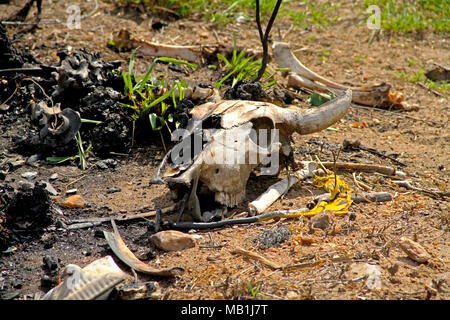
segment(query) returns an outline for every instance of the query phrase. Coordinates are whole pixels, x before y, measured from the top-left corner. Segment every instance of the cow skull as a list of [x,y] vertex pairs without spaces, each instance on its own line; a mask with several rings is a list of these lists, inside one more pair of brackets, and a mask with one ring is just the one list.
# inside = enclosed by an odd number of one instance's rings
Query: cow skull
[[[339,96],[318,108],[304,112],[297,108],[282,108],[267,102],[236,100],[226,100],[206,103],[191,110],[191,118],[186,129],[175,131],[173,138],[181,141],[166,154],[151,183],[167,183],[171,189],[177,189],[181,186],[192,187],[187,206],[195,220],[203,221],[197,194],[197,187],[200,182],[214,193],[216,202],[229,207],[235,206],[244,200],[247,181],[252,170],[259,166],[278,159],[280,152],[287,156],[291,153],[289,139],[293,131],[303,135],[320,131],[335,123],[345,115],[351,102],[353,92],[349,89]],[[279,171],[273,164],[268,168],[263,168],[265,174],[275,174]]]

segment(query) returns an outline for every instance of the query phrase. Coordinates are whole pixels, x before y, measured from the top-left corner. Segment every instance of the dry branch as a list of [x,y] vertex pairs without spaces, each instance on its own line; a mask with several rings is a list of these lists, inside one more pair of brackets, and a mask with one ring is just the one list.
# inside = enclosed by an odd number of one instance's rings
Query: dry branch
[[321,162],[327,169],[335,169],[333,168],[344,170],[351,170],[367,172],[375,172],[389,176],[395,176],[401,179],[405,179],[406,175],[404,172],[400,171],[395,168],[385,166],[369,164],[349,163],[339,162],[333,163],[335,162]]
[[410,181],[399,181],[395,180],[397,181],[391,181],[394,183],[398,185],[399,186],[407,188],[405,189],[421,192],[432,195],[438,197],[446,197],[450,196],[450,192],[446,191],[440,191],[424,189],[412,186],[410,183]]
[[[76,229],[87,228],[100,225],[105,222],[108,222],[112,220],[119,221],[124,221],[136,219],[156,216],[158,210],[152,210],[147,212],[134,214],[125,215],[121,215],[106,217],[97,217],[84,219],[80,219],[72,220],[65,223],[69,225],[68,229],[72,230]],[[166,213],[174,211],[178,208],[178,203],[161,209],[161,213],[165,214]]]
[[[391,194],[387,192],[374,192],[370,193],[360,193],[360,195],[356,194],[352,194],[351,197],[353,202],[356,203],[378,202],[384,202],[391,201],[393,198]],[[331,195],[330,193],[325,193],[323,194],[315,197],[313,201],[316,202],[329,199]]]
[[[255,200],[248,204],[249,212],[253,215],[260,214],[268,208],[279,198],[289,190],[292,186],[298,182],[314,176],[314,171],[319,167],[315,162],[302,162],[304,169],[300,170],[293,176],[284,179],[271,186]],[[335,169],[356,170],[368,172],[376,172],[390,176],[395,176],[402,179],[406,177],[405,173],[394,168],[377,165],[351,163],[333,162],[322,162],[323,166],[328,169]],[[357,202],[367,202],[372,201],[379,202],[392,200],[392,197],[389,193],[384,192],[380,193],[370,193],[362,195],[362,197],[353,196]]]

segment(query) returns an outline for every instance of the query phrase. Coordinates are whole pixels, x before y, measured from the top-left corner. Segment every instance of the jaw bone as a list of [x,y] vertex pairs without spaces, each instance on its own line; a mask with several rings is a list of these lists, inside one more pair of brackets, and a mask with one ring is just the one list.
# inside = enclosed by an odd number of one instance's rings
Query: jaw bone
[[330,92],[336,95],[341,93],[348,89],[352,89],[353,95],[352,102],[367,106],[380,107],[394,107],[400,109],[405,109],[404,96],[400,93],[391,91],[391,85],[385,83],[369,87],[351,87],[339,84],[323,77],[312,71],[302,64],[292,52],[288,44],[276,41],[273,46],[273,53],[274,59],[280,68],[289,68],[291,71],[288,76],[288,86],[297,89],[306,88],[323,92]]

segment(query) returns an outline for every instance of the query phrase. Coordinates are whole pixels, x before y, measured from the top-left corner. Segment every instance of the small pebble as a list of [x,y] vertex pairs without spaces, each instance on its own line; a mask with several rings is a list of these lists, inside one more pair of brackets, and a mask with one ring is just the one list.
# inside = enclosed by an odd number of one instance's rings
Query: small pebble
[[111,169],[115,169],[117,162],[113,159],[104,159],[106,160],[102,160],[98,161],[95,163],[98,168],[102,170],[105,170],[111,168]]
[[23,176],[21,177],[28,179],[28,180],[32,180],[37,176],[37,172],[26,172],[20,175]]
[[251,21],[246,17],[241,15],[242,16],[237,17],[236,20],[237,23],[247,23]]
[[150,236],[149,240],[157,247],[165,251],[178,251],[194,247],[196,246],[196,242],[193,236],[189,235],[185,233],[174,230],[165,230],[167,231],[162,231]]
[[28,181],[24,181],[20,180],[18,183],[19,187],[19,189],[24,191],[29,190],[34,188],[34,183]]
[[72,195],[64,200],[61,204],[61,205],[74,208],[82,208],[86,206],[86,201],[79,195]]
[[116,186],[115,187],[111,187],[107,189],[107,193],[109,194],[119,192],[121,191],[121,188]]
[[57,270],[59,266],[59,260],[57,257],[49,255],[45,255],[47,256],[44,256],[43,261],[48,270],[53,271]]
[[31,156],[27,159],[27,162],[32,163],[37,162],[39,160],[40,156],[36,154]]
[[46,185],[45,190],[51,195],[56,196],[58,195],[58,191],[49,183],[45,181],[41,180],[40,183],[42,183]]

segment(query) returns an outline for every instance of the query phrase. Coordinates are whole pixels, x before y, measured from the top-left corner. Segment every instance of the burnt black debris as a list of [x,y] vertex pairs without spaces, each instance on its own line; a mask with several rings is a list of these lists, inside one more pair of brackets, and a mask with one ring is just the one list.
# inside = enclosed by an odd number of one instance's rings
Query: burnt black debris
[[75,50],[71,55],[67,49],[60,50],[57,54],[60,60],[59,64],[57,67],[58,71],[55,75],[57,83],[51,96],[58,102],[61,100],[66,101],[68,107],[72,107],[70,103],[77,104],[78,100],[73,98],[77,96],[84,97],[89,93],[95,91],[95,87],[110,87],[116,90],[123,90],[123,83],[121,74],[112,72],[120,66],[120,61],[108,62],[101,61],[99,53],[94,52],[90,52],[83,48],[79,50]]
[[240,81],[233,87],[227,90],[224,95],[224,99],[229,100],[233,100],[237,99],[244,100],[252,100],[256,101],[265,100],[269,98],[268,94],[264,91],[262,87],[260,82]]
[[178,103],[176,108],[174,108],[173,112],[173,116],[174,120],[179,122],[180,123],[179,128],[186,128],[188,122],[191,116],[190,115],[190,110],[194,107],[194,103],[190,100],[186,99],[184,99]]
[[290,238],[291,234],[291,233],[288,228],[283,227],[272,230],[267,230],[259,234],[255,237],[255,241],[261,248],[266,249],[273,247],[279,246],[282,243]]
[[123,98],[123,82],[121,74],[115,71],[119,66],[121,62],[105,62],[101,60],[99,54],[90,52],[84,49],[76,50],[70,55],[67,50],[59,50],[60,66],[56,75],[58,85],[54,86],[52,97],[58,102],[79,112],[82,118],[102,122],[98,124],[84,124],[80,130],[83,140],[88,141],[92,144],[94,152],[100,156],[107,155],[111,151],[122,152],[126,150],[131,140],[132,116],[131,109],[124,107],[120,104]]
[[53,220],[51,215],[50,206],[51,202],[47,192],[45,189],[45,184],[39,182],[26,188],[22,188],[13,192],[12,192],[11,188],[4,188],[5,192],[2,200],[6,200],[5,215],[6,221],[5,226],[12,231],[14,238],[20,241],[27,240],[39,235],[43,232],[43,228],[51,224]]
[[23,55],[23,53],[16,49],[12,44],[9,38],[7,37],[6,32],[4,25],[0,21],[0,69],[18,68],[22,67],[26,60]]
[[152,23],[152,30],[159,30],[166,26],[168,26],[168,24],[164,22],[157,20]]
[[[25,55],[13,46],[6,33],[4,27],[0,24],[0,69],[16,68],[10,72],[0,72],[0,101],[7,101],[0,110],[0,132],[6,132],[8,125],[15,123],[15,129],[11,134],[11,145],[6,146],[11,150],[24,155],[39,154],[45,156],[73,156],[78,150],[73,137],[79,130],[85,149],[90,143],[96,155],[103,158],[112,151],[123,152],[128,151],[132,136],[132,110],[121,105],[125,97],[122,93],[124,88],[122,76],[117,70],[121,61],[106,62],[101,59],[99,54],[83,49],[71,51],[63,49],[58,52],[59,61],[51,66],[46,66]],[[76,114],[83,119],[94,120],[98,123],[83,122],[81,128],[75,126],[60,136],[48,135],[48,121],[44,121],[41,116],[36,117],[32,110],[43,104],[52,109],[57,105],[61,111],[61,115],[72,115],[76,119]]]

